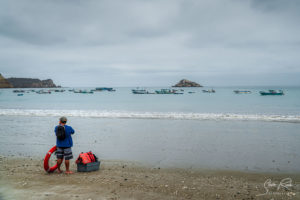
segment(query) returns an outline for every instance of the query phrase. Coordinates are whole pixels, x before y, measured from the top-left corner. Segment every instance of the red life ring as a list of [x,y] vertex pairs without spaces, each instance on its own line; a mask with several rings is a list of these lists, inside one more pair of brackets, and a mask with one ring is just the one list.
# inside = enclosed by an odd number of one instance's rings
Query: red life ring
[[50,167],[49,166],[49,160],[51,156],[52,153],[56,151],[57,147],[56,149],[56,146],[53,146],[47,153],[44,160],[44,167],[45,171],[47,171],[49,173],[54,172],[57,168],[58,167],[56,163],[54,166]]

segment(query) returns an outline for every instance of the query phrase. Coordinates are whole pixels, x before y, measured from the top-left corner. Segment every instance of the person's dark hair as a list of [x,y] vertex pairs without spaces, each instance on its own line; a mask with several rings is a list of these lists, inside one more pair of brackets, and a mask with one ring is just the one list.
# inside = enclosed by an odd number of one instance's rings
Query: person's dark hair
[[65,124],[67,122],[67,118],[63,116],[63,117],[60,118],[60,122]]

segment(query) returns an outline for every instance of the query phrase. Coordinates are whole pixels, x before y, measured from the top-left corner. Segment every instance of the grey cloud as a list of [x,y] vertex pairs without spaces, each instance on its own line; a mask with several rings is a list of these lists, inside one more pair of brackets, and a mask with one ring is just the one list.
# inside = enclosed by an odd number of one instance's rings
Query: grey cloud
[[299,15],[300,3],[299,1],[295,0],[286,1],[280,0],[250,0],[251,5],[255,8],[258,9],[260,9],[265,12],[265,11],[270,12],[285,12],[287,13]]
[[[300,74],[298,53],[300,49],[299,3],[295,1],[221,0],[204,1],[194,0],[189,1],[181,0],[151,1],[135,0],[124,1],[98,0],[54,1],[14,0],[6,1],[0,0],[0,73],[9,76],[50,76],[61,84],[70,86],[77,84],[79,78],[84,86],[94,85],[106,82],[122,85],[134,85],[138,83],[167,85],[182,77],[203,80],[208,84],[232,84],[245,83],[253,84],[252,79],[262,79],[256,84],[267,84],[277,82],[268,75],[273,73],[282,74],[281,81],[290,76],[285,84],[298,83],[293,74]],[[63,74],[57,73],[63,69],[67,73]],[[154,83],[150,81],[160,79]],[[85,77],[80,79],[80,75]]]
[[4,5],[1,11],[1,30],[0,34],[30,43],[43,45],[56,44],[62,44],[66,43],[70,45],[78,44],[91,44],[95,43],[100,45],[107,44],[117,44],[134,40],[136,35],[148,37],[153,34],[160,35],[160,29],[165,27],[163,18],[169,16],[163,13],[165,12],[155,13],[161,6],[158,2],[154,5],[146,2],[138,1],[115,1],[76,1],[35,1],[29,0],[27,1],[10,1],[6,6],[10,8],[8,12]]

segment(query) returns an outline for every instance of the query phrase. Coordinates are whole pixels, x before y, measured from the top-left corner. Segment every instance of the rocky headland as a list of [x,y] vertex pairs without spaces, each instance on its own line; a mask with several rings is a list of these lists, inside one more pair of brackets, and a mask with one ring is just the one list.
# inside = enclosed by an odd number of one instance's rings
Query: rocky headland
[[16,78],[14,77],[5,79],[0,73],[0,88],[56,88],[61,86],[56,86],[52,80],[50,79],[43,80],[30,78]]
[[186,79],[183,79],[176,84],[177,85],[175,85],[171,87],[203,87],[203,86],[195,82],[190,81]]
[[0,88],[12,88],[13,87],[0,73]]

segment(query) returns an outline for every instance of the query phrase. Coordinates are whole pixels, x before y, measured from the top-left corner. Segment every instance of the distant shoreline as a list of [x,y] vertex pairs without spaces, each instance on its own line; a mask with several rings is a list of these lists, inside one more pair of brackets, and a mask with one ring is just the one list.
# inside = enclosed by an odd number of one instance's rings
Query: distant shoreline
[[[242,89],[253,89],[257,88],[272,89],[276,89],[295,88],[300,88],[300,85],[269,85],[263,86],[265,85],[259,86],[252,86],[246,85],[248,86],[212,86],[194,87],[176,87],[178,89],[186,89],[186,90],[190,89],[194,89],[201,90],[205,88],[223,88]],[[117,88],[128,88],[132,89],[141,88],[170,88],[170,89],[175,87],[170,86],[110,86],[108,87]],[[62,86],[60,87],[55,87],[58,88],[95,88],[99,86]],[[19,87],[21,88],[0,88],[0,90],[3,89],[40,89],[38,88],[33,88],[35,87],[30,88],[24,87],[26,88]],[[53,89],[50,87],[43,87],[41,88],[48,89],[46,88]]]

